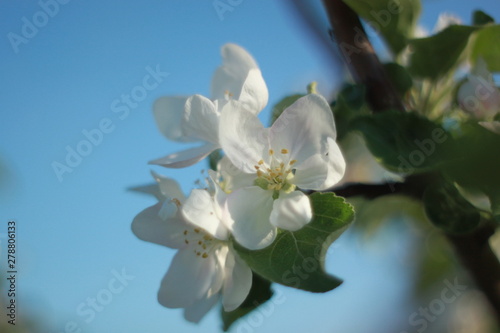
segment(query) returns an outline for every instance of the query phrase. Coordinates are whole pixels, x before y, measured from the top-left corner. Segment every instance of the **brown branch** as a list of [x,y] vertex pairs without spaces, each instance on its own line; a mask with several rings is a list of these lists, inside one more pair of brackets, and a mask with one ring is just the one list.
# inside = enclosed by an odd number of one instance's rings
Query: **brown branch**
[[477,230],[474,233],[462,236],[447,235],[448,240],[450,241],[465,267],[467,268],[471,276],[480,290],[482,290],[496,314],[498,319],[500,315],[500,265],[498,259],[490,247],[488,240],[495,230],[491,225],[485,227]]
[[[388,109],[404,110],[403,103],[395,91],[371,45],[356,13],[340,0],[323,0],[328,16],[333,28],[333,36],[356,82],[364,84],[367,89],[368,101],[374,111],[382,111]],[[494,230],[490,225],[478,229],[472,233],[460,236],[446,234],[448,239],[453,246],[462,263],[469,272],[478,287],[486,296],[496,316],[497,322],[500,323],[500,263],[491,248],[488,241]],[[386,189],[358,184],[334,192],[339,194],[344,193],[350,195],[357,192],[367,191],[365,196],[371,197],[388,194]],[[419,181],[393,186],[400,187],[398,191],[420,195],[427,184],[433,183],[431,179],[423,179]],[[415,186],[415,191],[411,188]]]
[[352,75],[355,81],[365,85],[367,90],[367,101],[374,112],[383,111],[389,109],[404,111],[405,108],[397,92],[388,77],[374,50],[356,13],[352,10],[341,0],[323,0],[329,19],[333,29],[332,36],[340,49],[340,52]]

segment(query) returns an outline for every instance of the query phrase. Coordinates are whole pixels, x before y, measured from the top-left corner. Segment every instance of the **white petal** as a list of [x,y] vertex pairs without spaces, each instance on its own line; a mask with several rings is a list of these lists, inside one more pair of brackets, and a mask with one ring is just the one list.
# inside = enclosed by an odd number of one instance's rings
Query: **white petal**
[[196,255],[195,251],[191,247],[187,247],[179,250],[173,259],[169,269],[162,281],[158,295],[158,299],[159,303],[166,307],[173,308],[182,308],[187,307],[204,298],[211,287],[215,276],[221,268],[217,263],[217,258],[213,255],[209,255],[206,259]]
[[215,205],[214,199],[208,191],[200,189],[194,189],[182,207],[182,212],[187,221],[203,229],[216,238],[222,240],[226,240],[228,236],[228,231],[225,225],[221,221]]
[[161,219],[164,220],[169,219],[175,217],[176,214],[178,214],[178,207],[176,203],[170,200],[165,200],[158,214]]
[[327,102],[322,96],[315,94],[310,94],[299,99],[284,111],[272,126],[269,134],[270,138],[271,146],[276,152],[286,149],[289,151],[289,160],[297,160],[296,168],[300,163],[305,161],[312,156],[319,153],[326,153],[327,149],[327,138],[336,138],[336,131],[332,112]]
[[168,155],[168,156],[158,159],[149,162],[149,164],[154,164],[163,166],[169,168],[181,168],[189,166],[194,164],[198,162],[209,155],[213,151],[219,147],[212,144],[206,144],[199,147],[192,148]]
[[460,86],[457,94],[457,98],[462,109],[472,114],[478,119],[484,119],[493,117],[500,109],[500,91],[489,79],[479,76],[469,75],[467,81]]
[[273,207],[270,217],[271,224],[282,229],[293,231],[298,230],[311,221],[312,217],[312,210],[309,198],[303,193],[299,191],[294,191],[288,194],[284,193],[280,193],[279,199],[274,200]]
[[328,146],[326,159],[327,159],[328,172],[328,176],[326,182],[321,186],[316,189],[321,190],[329,188],[338,183],[344,176],[346,167],[346,163],[342,153],[336,141],[332,138],[327,138],[327,146]]
[[492,132],[497,134],[500,135],[500,122],[498,121],[493,121],[491,122],[479,122],[479,126],[480,125]]
[[223,211],[225,208],[225,203],[227,199],[228,194],[222,189],[218,179],[219,176],[217,172],[213,170],[208,170],[209,177],[208,180],[208,185],[209,189],[208,189],[212,196],[214,201],[215,214],[216,214],[218,218],[222,220],[223,216]]
[[323,190],[330,188],[341,180],[344,175],[346,166],[344,158],[339,147],[333,138],[327,138],[326,143],[327,151],[324,155],[318,154],[312,156],[302,163],[298,163],[294,177],[291,182],[302,189]]
[[310,157],[305,161],[299,164],[297,167],[293,178],[290,182],[296,185],[302,189],[311,189],[318,190],[324,187],[323,185],[328,177],[328,168],[327,161],[323,155],[318,153]]
[[240,95],[237,99],[248,107],[249,110],[257,115],[267,104],[268,100],[268,90],[260,70],[256,69],[251,69],[248,74],[243,84]]
[[161,219],[159,215],[162,205],[161,201],[155,205],[145,209],[135,217],[132,223],[132,231],[139,239],[173,248],[181,248],[185,246],[183,239],[183,233],[186,228],[186,223],[178,218],[172,218],[165,220]]
[[257,69],[258,67],[255,61],[252,57],[246,50],[239,46],[234,44],[225,44],[221,50],[222,60],[223,64],[214,73],[211,86],[212,98],[215,99],[224,99],[227,91],[231,93],[235,96],[239,96],[243,85],[250,69]]
[[223,306],[225,311],[232,311],[239,307],[247,297],[252,285],[252,271],[248,266],[237,254],[232,251],[229,251],[225,265],[225,279],[222,291],[223,297]]
[[216,105],[212,101],[205,97],[200,95],[195,95],[188,98],[185,104],[184,120],[182,124],[183,133],[187,136],[212,143],[216,145],[218,144],[218,130],[219,116]]
[[183,142],[188,142],[197,141],[195,139],[185,136],[182,130],[182,126],[185,106],[188,97],[184,96],[174,96],[170,97],[162,97],[156,100],[153,107],[153,111],[157,126],[161,133],[169,139],[174,141]]
[[153,177],[158,183],[159,188],[162,195],[165,199],[178,199],[181,203],[185,200],[185,196],[180,187],[177,181],[159,174],[153,171],[150,171]]
[[213,307],[217,303],[220,298],[220,294],[216,294],[209,297],[205,297],[197,301],[191,305],[185,308],[184,314],[184,318],[188,321],[194,323],[198,323]]
[[255,186],[243,188],[231,193],[228,197],[226,206],[229,216],[226,220],[237,242],[248,249],[255,250],[265,248],[273,242],[277,233],[277,229],[269,223],[269,217],[271,213],[273,201],[272,196],[272,191],[267,191]]
[[217,166],[218,171],[221,175],[224,183],[224,189],[229,192],[231,192],[244,187],[252,186],[254,181],[256,177],[255,173],[245,173],[235,166],[227,156],[224,156],[219,162]]
[[267,162],[269,146],[268,139],[268,130],[264,128],[259,119],[253,114],[244,108],[243,104],[233,101],[231,101],[222,108],[221,113],[219,135],[220,145],[233,164],[239,169],[247,173],[256,173],[255,166],[262,159]]

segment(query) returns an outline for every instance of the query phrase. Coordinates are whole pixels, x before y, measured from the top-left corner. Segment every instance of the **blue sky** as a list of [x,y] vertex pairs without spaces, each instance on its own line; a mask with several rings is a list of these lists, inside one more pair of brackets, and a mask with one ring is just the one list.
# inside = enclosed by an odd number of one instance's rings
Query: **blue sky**
[[[342,71],[332,65],[291,13],[285,1],[240,1],[220,18],[211,1],[152,0],[140,1],[73,1],[50,8],[52,16],[41,16],[41,3],[55,3],[47,1],[0,1],[0,106],[0,171],[0,233],[5,233],[7,220],[14,219],[18,224],[19,321],[26,315],[38,319],[44,332],[63,332],[67,323],[73,322],[86,333],[109,332],[218,332],[220,325],[217,311],[213,311],[197,326],[185,322],[180,311],[163,308],[156,301],[156,292],[174,251],[140,241],[130,232],[130,223],[137,213],[156,201],[152,198],[125,190],[130,187],[152,182],[148,171],[152,169],[179,181],[187,194],[206,166],[202,163],[182,170],[169,170],[148,166],[147,161],[163,156],[182,147],[166,141],[156,129],[151,110],[153,100],[164,95],[209,94],[211,75],[220,62],[219,48],[226,42],[237,43],[248,49],[259,63],[270,92],[270,103],[261,116],[267,122],[270,107],[287,94],[301,92],[310,81],[318,81],[320,92],[329,95],[342,79]],[[304,332],[314,328],[315,332],[374,332],[393,318],[393,307],[404,307],[405,265],[398,255],[385,248],[383,255],[359,246],[347,235],[336,243],[327,262],[327,270],[346,280],[345,285],[329,294],[315,295],[278,286],[274,287],[284,301],[260,322],[246,322],[254,332]],[[440,11],[454,12],[468,22],[472,8],[480,7],[498,18],[499,2],[495,0],[464,1],[424,0],[423,24],[431,30]],[[108,131],[95,137],[96,144],[79,148],[89,153],[58,177],[53,168],[56,162],[64,165],[69,150],[76,150],[87,133],[96,133],[97,127]],[[85,303],[98,295],[113,298],[93,317],[78,314],[77,309],[91,309]],[[21,34],[26,21],[40,20],[38,31],[28,31],[32,36],[14,47],[8,38]],[[141,90],[144,77],[156,69],[160,72],[155,89]],[[129,277],[117,293],[110,293],[110,282],[124,270]],[[126,111],[122,95],[133,94],[141,98]],[[370,313],[366,320],[358,321],[358,315]],[[1,274],[5,272],[5,259],[2,255]],[[402,246],[404,239],[394,243],[396,248]],[[237,324],[232,332],[244,332]]]

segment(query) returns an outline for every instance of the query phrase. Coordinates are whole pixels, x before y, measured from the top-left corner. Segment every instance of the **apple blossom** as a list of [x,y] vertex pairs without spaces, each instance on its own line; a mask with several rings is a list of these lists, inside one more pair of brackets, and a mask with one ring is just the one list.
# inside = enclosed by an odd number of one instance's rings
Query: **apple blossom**
[[223,64],[215,71],[212,81],[211,90],[212,100],[200,95],[163,97],[158,99],[153,106],[154,114],[157,125],[162,134],[171,140],[184,143],[197,142],[201,145],[149,162],[172,168],[182,168],[196,163],[207,156],[213,151],[220,147],[218,140],[218,124],[220,113],[220,109],[228,100],[235,99],[246,105],[248,109],[257,114],[266,106],[268,99],[268,91],[258,66],[250,54],[238,45],[232,44],[225,44],[222,49]]
[[494,82],[491,74],[487,69],[486,64],[482,58],[479,58],[470,75],[468,75],[467,79],[460,87],[457,94],[457,98],[461,108],[471,114],[476,118],[480,120],[489,120],[494,117],[496,113],[500,110],[500,92]]
[[177,183],[173,180],[154,174],[158,182],[163,200],[139,213],[133,220],[132,229],[135,235],[140,239],[173,248],[178,250],[161,284],[158,294],[158,301],[164,306],[171,308],[185,308],[184,315],[188,321],[197,322],[222,298],[223,308],[230,312],[240,306],[248,294],[252,283],[252,273],[250,269],[231,247],[228,241],[229,234],[227,229],[220,219],[226,195],[213,179],[209,179],[209,189],[194,189],[188,199],[184,197]]
[[220,142],[224,151],[233,164],[242,171],[254,176],[254,186],[243,187],[229,194],[226,204],[228,217],[224,219],[235,238],[240,244],[250,249],[260,249],[270,245],[277,235],[277,228],[293,231],[300,229],[312,219],[312,211],[309,199],[304,193],[294,190],[298,187],[303,189],[324,190],[336,184],[343,176],[345,169],[344,157],[335,141],[336,131],[332,112],[326,100],[321,95],[311,94],[299,99],[282,113],[270,128],[264,128],[255,114],[247,110],[246,106],[236,101],[229,101],[221,110],[220,131]]

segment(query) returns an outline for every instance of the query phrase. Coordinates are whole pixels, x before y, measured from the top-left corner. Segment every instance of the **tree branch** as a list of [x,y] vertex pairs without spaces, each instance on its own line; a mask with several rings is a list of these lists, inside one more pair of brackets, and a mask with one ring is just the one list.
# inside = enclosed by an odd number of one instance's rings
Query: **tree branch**
[[[363,84],[367,87],[367,99],[374,112],[390,109],[404,110],[403,103],[389,80],[369,41],[356,13],[352,10],[341,0],[323,0],[330,21],[333,28],[333,36],[356,82]],[[500,263],[491,248],[488,241],[494,230],[491,225],[487,225],[470,234],[458,236],[454,235],[445,235],[453,246],[462,263],[466,267],[477,286],[486,296],[496,316],[497,321],[500,325]],[[358,194],[370,198],[387,194],[388,185],[368,185],[356,184],[344,187],[335,192],[341,195],[351,196]],[[393,184],[394,188],[399,192],[421,197],[426,185],[432,183],[431,179],[424,178],[416,181]]]
[[373,111],[376,112],[392,109],[404,111],[405,108],[397,92],[388,77],[375,52],[356,13],[352,10],[341,0],[323,0],[332,28],[332,36],[340,49],[340,52],[353,77],[356,82],[364,84],[367,90],[367,100]]

